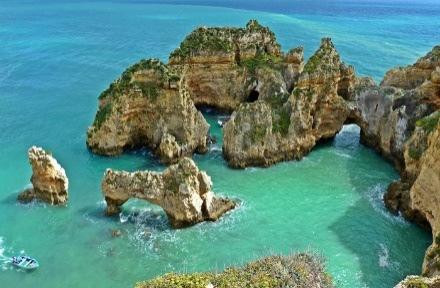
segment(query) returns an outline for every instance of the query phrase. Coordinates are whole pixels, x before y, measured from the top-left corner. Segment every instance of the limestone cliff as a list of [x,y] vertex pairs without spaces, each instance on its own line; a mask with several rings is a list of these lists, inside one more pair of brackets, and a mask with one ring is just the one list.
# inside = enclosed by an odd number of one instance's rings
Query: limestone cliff
[[170,54],[169,65],[182,72],[185,76],[185,82],[195,104],[199,106],[206,105],[229,111],[236,109],[241,102],[253,101],[252,96],[260,79],[254,74],[257,65],[264,64],[277,65],[279,69],[283,71],[284,76],[290,87],[302,66],[302,49],[293,50],[285,55],[281,52],[280,47],[273,32],[269,28],[261,26],[257,21],[251,19],[244,28],[232,28],[202,27],[195,30],[187,36],[177,49]]
[[279,70],[269,66],[259,69],[262,81],[259,90],[265,90],[264,96],[259,98],[256,102],[243,104],[233,113],[231,118],[224,127],[224,141],[223,152],[230,165],[234,167],[244,167],[253,165],[267,166],[279,161],[293,159],[298,159],[311,150],[320,139],[331,138],[339,131],[350,113],[350,109],[345,100],[352,97],[355,82],[354,69],[341,62],[339,55],[330,39],[324,37],[320,47],[308,61],[294,83],[294,88],[291,93]]
[[93,124],[88,130],[87,139],[87,145],[95,153],[106,155],[117,155],[128,149],[140,147],[148,147],[165,163],[176,162],[179,158],[192,155],[194,151],[203,153],[207,150],[206,144],[209,126],[200,112],[196,109],[183,80],[179,75],[158,60],[150,59],[141,61],[126,70],[118,80],[111,84],[109,88],[100,95],[100,105]]
[[361,115],[361,126],[363,130],[363,140],[393,161],[401,174],[401,179],[391,184],[384,198],[386,206],[395,213],[399,212],[408,219],[415,221],[424,226],[430,226],[433,236],[433,243],[426,252],[423,268],[423,276],[430,276],[440,275],[440,221],[439,217],[440,173],[440,134],[439,130],[440,106],[440,46],[436,46],[425,56],[419,59],[414,65],[393,70],[387,73],[380,87],[373,85],[357,94],[357,108]]
[[397,285],[393,288],[436,288],[440,287],[440,277],[435,277],[431,278],[416,276],[408,276],[402,281]]
[[107,205],[106,214],[111,215],[120,212],[120,206],[131,198],[137,198],[146,200],[163,208],[167,215],[172,225],[177,228],[195,224],[202,221],[215,221],[226,212],[234,208],[236,204],[231,200],[216,197],[211,190],[212,183],[210,178],[204,171],[200,171],[195,164],[190,158],[182,158],[178,163],[169,167],[161,173],[146,171],[140,171],[132,173],[121,171],[115,171],[108,169],[105,173],[102,183],[102,189]]
[[380,86],[390,86],[404,89],[408,90],[410,89],[414,89],[421,85],[429,78],[432,73],[436,68],[440,66],[440,46],[436,46],[425,56],[419,59],[415,64],[405,67],[401,67],[388,71],[385,76]]
[[32,146],[28,151],[29,162],[32,168],[32,173],[31,182],[33,187],[24,191],[18,197],[18,201],[27,202],[37,199],[53,205],[66,203],[68,198],[68,180],[65,171],[53,156],[45,151],[41,148],[34,146]]

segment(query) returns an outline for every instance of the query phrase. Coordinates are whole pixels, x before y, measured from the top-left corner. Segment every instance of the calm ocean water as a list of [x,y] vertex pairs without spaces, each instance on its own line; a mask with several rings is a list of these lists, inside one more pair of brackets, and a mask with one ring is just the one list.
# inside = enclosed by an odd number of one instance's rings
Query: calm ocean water
[[[339,287],[390,287],[406,275],[420,272],[424,251],[429,244],[430,236],[415,226],[387,213],[381,199],[387,184],[398,176],[391,166],[370,150],[359,144],[359,129],[348,125],[332,142],[318,147],[302,161],[282,163],[268,169],[229,170],[221,156],[221,142],[206,155],[195,156],[196,162],[212,176],[215,193],[239,199],[242,206],[215,223],[204,223],[185,230],[170,230],[163,212],[157,207],[138,201],[130,201],[119,219],[104,218],[100,181],[106,167],[131,170],[144,169],[164,169],[147,151],[138,151],[114,158],[99,157],[88,152],[85,145],[85,133],[96,112],[98,94],[129,65],[142,58],[157,57],[166,60],[167,56],[193,28],[200,25],[243,26],[251,17],[274,29],[284,50],[303,44],[307,57],[318,47],[320,37],[331,36],[344,60],[355,66],[359,74],[373,76],[378,82],[389,67],[410,64],[440,41],[440,6],[435,2],[353,1],[280,1],[226,1],[162,1],[158,4],[151,1],[61,1],[0,1],[0,186],[0,287],[131,287],[136,281],[150,278],[168,271],[182,272],[220,270],[229,265],[239,265],[255,258],[273,253],[287,253],[304,250],[319,251],[327,260],[328,266]],[[16,194],[28,185],[31,171],[27,161],[27,148],[35,143],[49,149],[66,169],[70,182],[70,198],[67,207],[50,207],[40,203],[22,205],[15,202]],[[32,255],[40,261],[41,269],[30,273],[14,270],[6,263],[7,257],[22,252]],[[221,131],[215,126],[216,114],[208,114],[213,133],[221,137]],[[111,237],[110,229],[121,229],[124,236],[115,239]]]

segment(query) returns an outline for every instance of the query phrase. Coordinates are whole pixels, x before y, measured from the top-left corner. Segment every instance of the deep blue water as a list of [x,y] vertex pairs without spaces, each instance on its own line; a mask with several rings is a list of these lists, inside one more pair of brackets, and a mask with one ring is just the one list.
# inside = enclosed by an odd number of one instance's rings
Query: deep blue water
[[[99,157],[88,152],[85,145],[85,133],[95,114],[98,94],[129,65],[142,58],[157,57],[165,61],[168,55],[192,29],[200,25],[243,26],[250,19],[256,19],[273,30],[285,50],[302,44],[308,57],[317,49],[321,37],[331,36],[344,61],[354,65],[360,75],[369,75],[379,82],[386,70],[394,66],[412,63],[440,42],[440,6],[437,2],[353,1],[226,1],[28,1],[0,1],[0,181],[0,276],[1,286],[15,287],[18,282],[27,287],[129,287],[136,281],[150,278],[170,270],[181,271],[221,270],[224,266],[240,264],[263,255],[311,249],[326,256],[329,269],[340,287],[390,287],[406,275],[420,272],[424,250],[429,244],[430,236],[413,225],[389,214],[380,199],[388,183],[398,176],[393,168],[372,151],[359,144],[359,130],[348,126],[333,142],[319,147],[302,161],[283,163],[267,169],[229,170],[222,159],[219,142],[207,155],[194,157],[198,164],[212,176],[216,193],[240,199],[243,205],[217,223],[205,223],[186,230],[171,230],[162,211],[154,206],[135,201],[129,203],[118,221],[104,218],[100,182],[103,172],[108,167],[127,170],[164,168],[145,150],[113,158]],[[31,144],[50,149],[65,168],[70,179],[70,197],[68,206],[63,208],[51,207],[41,204],[19,205],[14,198],[29,182],[31,173],[26,153]],[[6,262],[7,257],[23,250],[38,258],[43,266],[32,274],[13,270]],[[124,237],[111,239],[109,229],[123,229]],[[213,126],[213,132],[221,138],[221,132]],[[143,212],[136,218],[132,212],[139,210]],[[215,124],[215,115],[208,118]]]

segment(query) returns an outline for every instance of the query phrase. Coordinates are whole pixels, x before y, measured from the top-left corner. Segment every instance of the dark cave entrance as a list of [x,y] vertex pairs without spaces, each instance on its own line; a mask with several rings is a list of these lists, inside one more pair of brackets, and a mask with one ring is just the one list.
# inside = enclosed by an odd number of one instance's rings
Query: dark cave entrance
[[259,97],[259,92],[255,90],[251,90],[251,91],[248,96],[246,100],[246,102],[252,103],[253,102],[257,101]]

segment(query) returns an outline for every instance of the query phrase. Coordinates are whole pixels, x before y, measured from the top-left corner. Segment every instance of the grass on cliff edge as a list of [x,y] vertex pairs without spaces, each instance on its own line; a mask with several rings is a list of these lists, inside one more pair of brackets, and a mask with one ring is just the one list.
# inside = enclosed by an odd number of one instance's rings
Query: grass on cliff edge
[[331,276],[326,272],[322,259],[318,256],[306,253],[300,253],[288,256],[270,256],[250,263],[241,268],[228,268],[221,273],[214,273],[208,272],[188,274],[182,274],[170,273],[148,281],[136,283],[136,288],[167,288],[171,287],[180,288],[205,288],[209,287],[218,288],[243,288],[241,287],[260,288],[296,287],[300,288],[313,287],[329,288],[334,287]]
[[420,119],[416,122],[416,126],[421,127],[426,131],[429,133],[433,132],[436,129],[440,119],[440,111],[437,111],[433,113],[421,119]]

